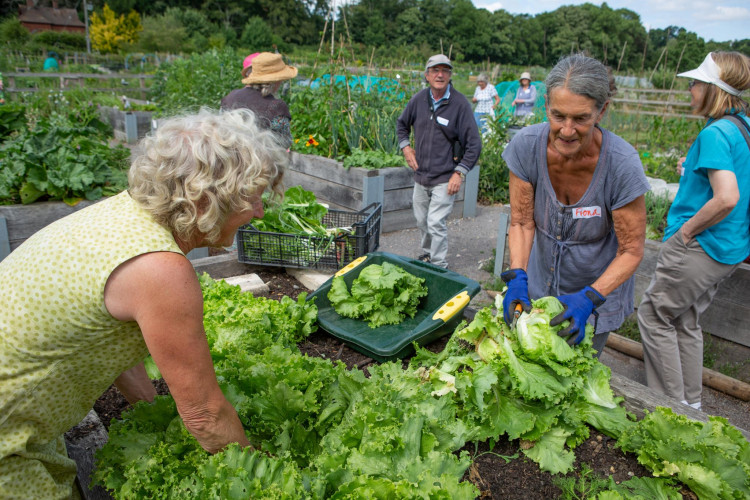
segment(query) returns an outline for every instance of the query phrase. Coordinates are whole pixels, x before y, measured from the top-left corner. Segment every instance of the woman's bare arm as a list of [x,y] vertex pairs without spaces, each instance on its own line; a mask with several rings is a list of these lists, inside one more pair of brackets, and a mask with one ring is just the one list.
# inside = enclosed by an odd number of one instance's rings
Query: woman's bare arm
[[105,305],[115,318],[125,321],[137,321],[148,348],[168,386],[187,429],[194,435],[202,447],[213,454],[230,443],[236,442],[244,446],[250,446],[237,413],[221,392],[215,374],[203,326],[203,303],[201,289],[192,265],[184,256],[169,252],[156,252],[139,256],[123,264],[111,274],[105,289]]
[[527,269],[529,259],[534,239],[535,230],[534,213],[534,190],[531,184],[522,180],[511,172],[509,183],[511,214],[511,220],[508,235],[509,241],[510,269]]

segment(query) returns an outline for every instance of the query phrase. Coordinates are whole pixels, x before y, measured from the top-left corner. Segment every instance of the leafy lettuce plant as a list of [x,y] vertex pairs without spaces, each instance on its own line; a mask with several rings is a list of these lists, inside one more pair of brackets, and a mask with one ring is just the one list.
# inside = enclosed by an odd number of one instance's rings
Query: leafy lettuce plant
[[609,385],[610,370],[592,357],[590,325],[582,345],[571,348],[556,332],[565,325],[549,326],[550,319],[562,310],[561,303],[551,296],[532,302],[532,312],[521,314],[516,329],[509,328],[502,319],[502,301],[496,315],[488,307],[478,312],[472,322],[458,328],[442,353],[432,354],[421,348],[411,366],[421,368],[424,377],[434,388],[433,395],[456,400],[459,409],[457,413],[468,428],[473,430],[470,440],[480,441],[505,435],[510,439],[520,439],[523,453],[551,473],[563,473],[572,469],[575,456],[572,450],[589,436],[588,424],[615,438],[632,423],[619,403],[623,400],[614,396]]
[[658,407],[636,424],[625,430],[618,438],[617,446],[624,451],[636,453],[639,462],[652,471],[656,477],[676,478],[688,486],[701,499],[731,499],[750,498],[750,444],[738,430],[729,424],[724,417],[709,416],[707,422],[699,422],[674,413],[670,408]]
[[428,294],[428,289],[424,285],[425,279],[412,275],[400,267],[385,261],[382,265],[372,264],[362,269],[358,277],[354,279],[349,290],[343,276],[334,277],[327,297],[337,313],[342,316],[367,321],[371,329],[390,324],[399,324],[408,316],[413,318],[416,314],[420,299]]

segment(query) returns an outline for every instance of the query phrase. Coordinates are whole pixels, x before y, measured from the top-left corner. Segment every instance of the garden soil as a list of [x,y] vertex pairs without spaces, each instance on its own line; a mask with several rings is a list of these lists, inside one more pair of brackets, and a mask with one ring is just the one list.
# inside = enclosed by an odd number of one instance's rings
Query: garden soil
[[[560,498],[561,490],[556,483],[564,476],[542,472],[536,463],[525,458],[520,451],[520,441],[502,438],[491,447],[489,442],[467,444],[464,449],[475,458],[464,478],[477,486],[483,499],[523,499]],[[482,268],[483,262],[492,257],[497,235],[497,217],[501,207],[479,207],[479,216],[468,219],[458,219],[449,221],[449,268],[481,283],[491,278],[491,274]],[[591,429],[590,437],[575,449],[576,459],[574,470],[563,477],[581,479],[580,471],[588,466],[593,475],[602,478],[612,477],[616,482],[625,481],[635,476],[650,476],[649,471],[640,465],[634,455],[624,453],[616,448],[614,440]],[[341,341],[322,332],[316,332],[299,346],[301,351],[309,355],[343,362],[350,368],[359,368],[367,372],[368,367],[378,362],[344,345]],[[704,387],[703,406],[707,413],[724,417],[737,427],[750,430],[750,404]],[[257,274],[269,287],[268,297],[278,299],[285,295],[295,298],[303,291],[311,291],[282,269],[268,268]],[[379,250],[410,257],[420,255],[419,234],[415,228],[381,235]],[[615,372],[643,383],[643,363],[606,347],[600,360]],[[112,418],[117,418],[130,406],[113,385],[96,403],[95,410],[107,428]],[[468,306],[475,310],[491,304],[492,299],[481,291]],[[443,338],[432,343],[428,348],[436,352],[442,350],[447,339]],[[168,389],[162,380],[154,383],[159,394],[168,394]],[[698,498],[689,490],[683,487],[682,495],[685,500]],[[736,349],[727,349],[735,354]]]

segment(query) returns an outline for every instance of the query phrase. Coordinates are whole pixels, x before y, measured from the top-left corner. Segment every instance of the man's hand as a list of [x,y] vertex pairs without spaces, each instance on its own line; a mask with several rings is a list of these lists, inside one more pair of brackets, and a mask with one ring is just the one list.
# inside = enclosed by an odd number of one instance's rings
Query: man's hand
[[531,303],[528,293],[528,277],[526,273],[523,269],[512,269],[502,273],[501,278],[507,285],[507,290],[503,299],[503,316],[506,323],[510,326],[512,321],[516,304],[521,304],[525,312],[531,311]]
[[559,331],[558,335],[562,337],[568,337],[567,341],[569,345],[577,345],[582,341],[585,336],[585,328],[587,320],[597,307],[603,304],[606,300],[599,292],[587,285],[585,288],[574,294],[564,295],[557,297],[564,307],[564,311],[551,319],[550,326],[556,326],[568,319],[570,324],[565,328]]
[[406,161],[408,166],[414,171],[418,170],[418,165],[414,149],[410,146],[407,146],[402,149]]
[[447,194],[452,195],[456,194],[459,190],[461,186],[462,178],[458,172],[454,172],[449,181],[447,188]]

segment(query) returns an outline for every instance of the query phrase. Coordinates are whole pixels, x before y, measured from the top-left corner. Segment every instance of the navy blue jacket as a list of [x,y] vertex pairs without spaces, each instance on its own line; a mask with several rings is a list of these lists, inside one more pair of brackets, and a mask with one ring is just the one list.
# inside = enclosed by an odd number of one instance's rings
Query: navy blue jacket
[[[412,97],[397,121],[397,131],[400,149],[410,144],[410,132],[414,130],[414,146],[418,166],[414,181],[424,186],[432,186],[447,182],[455,170],[465,174],[478,162],[482,146],[478,128],[474,119],[472,107],[467,98],[451,86],[449,99],[441,103],[437,110],[433,110],[429,87],[419,92]],[[458,165],[453,162],[453,144],[457,140],[465,151]]]

